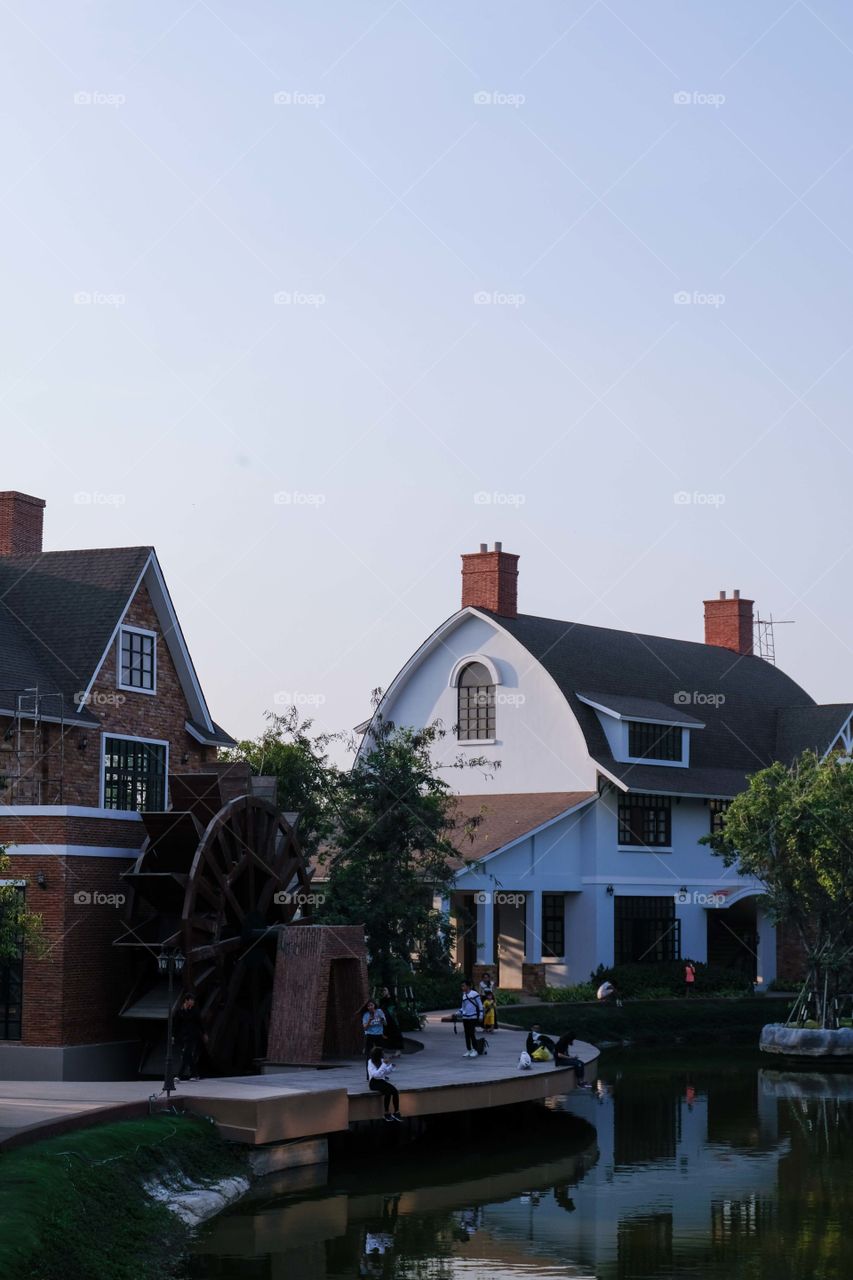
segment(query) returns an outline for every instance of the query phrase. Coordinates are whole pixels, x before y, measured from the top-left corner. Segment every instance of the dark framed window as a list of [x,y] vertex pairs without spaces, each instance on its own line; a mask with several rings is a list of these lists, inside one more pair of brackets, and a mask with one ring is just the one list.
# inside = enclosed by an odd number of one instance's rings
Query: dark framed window
[[152,810],[159,811],[165,810],[167,749],[165,744],[128,739],[106,737],[104,741],[104,808],[131,811]]
[[156,657],[155,652],[156,638],[154,634],[123,628],[120,634],[120,687],[154,692],[156,685]]
[[[17,1041],[22,1038],[23,955],[23,947],[16,958],[0,961],[0,1041],[5,1040]],[[25,894],[24,887],[14,886],[22,902]]]
[[709,828],[710,834],[716,835],[722,833],[725,821],[725,816],[730,804],[730,800],[714,799],[709,800],[710,819]]
[[563,894],[543,894],[542,903],[542,954],[546,957],[561,958],[565,956],[565,899]]
[[495,710],[495,687],[485,666],[480,663],[474,662],[468,664],[460,674],[458,685],[458,714],[457,735],[458,741],[465,741],[494,738],[496,725]]
[[635,794],[622,794],[618,803],[618,841],[620,845],[654,847],[670,846],[671,841],[671,798],[666,796]]
[[680,762],[682,758],[683,729],[679,727],[633,721],[629,721],[628,729],[629,735],[629,755],[633,758],[642,758]]
[[625,895],[614,897],[615,964],[654,963],[681,959],[680,921],[676,917],[674,895],[666,897],[646,897]]

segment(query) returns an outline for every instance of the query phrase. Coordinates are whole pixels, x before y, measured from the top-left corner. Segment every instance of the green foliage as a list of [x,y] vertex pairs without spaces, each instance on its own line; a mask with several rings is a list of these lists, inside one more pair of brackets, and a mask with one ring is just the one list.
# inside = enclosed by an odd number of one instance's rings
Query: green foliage
[[[450,859],[457,859],[453,795],[449,784],[440,777],[433,758],[434,748],[446,734],[438,722],[421,729],[400,727],[376,714],[363,750],[350,773],[341,778],[335,831],[325,855],[329,876],[322,919],[331,923],[365,924],[372,976],[377,983],[394,987],[405,982],[417,954],[432,971],[449,970],[452,925],[448,916],[434,908],[434,898],[450,892],[454,878]],[[467,767],[481,762],[460,757],[448,767]]]
[[790,769],[779,762],[751,777],[748,788],[734,799],[726,812],[723,833],[702,838],[728,866],[735,866],[740,875],[757,878],[766,888],[765,904],[772,920],[789,924],[798,932],[806,951],[810,972],[808,984],[821,1009],[824,1025],[830,1025],[832,997],[850,981],[853,959],[853,769],[838,753],[822,762],[814,752],[805,751]]
[[144,1195],[143,1183],[158,1178],[204,1182],[243,1172],[243,1160],[220,1139],[214,1126],[205,1121],[175,1116],[158,1116],[75,1132],[6,1153],[0,1159],[0,1272],[7,1277],[29,1276],[32,1280],[162,1280],[176,1274],[189,1232],[164,1205]]
[[546,1034],[557,1036],[570,1031],[576,1038],[598,1045],[611,1043],[662,1044],[687,1043],[703,1045],[745,1043],[757,1045],[761,1027],[769,1022],[784,1021],[792,1004],[789,1000],[763,996],[759,998],[731,999],[632,1000],[621,1007],[577,1002],[519,1006],[505,1020],[526,1029],[538,1022]]
[[345,739],[343,734],[312,733],[313,722],[308,719],[300,721],[297,707],[291,707],[283,713],[266,712],[268,726],[257,739],[240,741],[237,747],[222,753],[224,759],[246,761],[255,776],[276,776],[278,784],[278,805],[284,811],[300,814],[298,832],[305,854],[312,855],[335,827],[341,772],[329,759],[329,747]]
[[[5,962],[18,959],[23,951],[31,951],[37,954],[43,954],[45,947],[42,916],[27,909],[26,901],[16,884],[0,884],[0,967]],[[12,876],[11,863],[4,847],[0,846],[0,879]]]
[[443,972],[432,973],[418,972],[404,985],[410,985],[414,992],[417,1005],[421,1011],[427,1011],[445,1009],[458,1009],[460,1001],[461,985],[464,975],[461,970],[454,969]]
[[542,993],[543,1001],[550,1004],[567,1003],[582,1001],[594,1001],[596,997],[596,987],[591,983],[581,983],[564,987],[546,987]]
[[[610,980],[621,996],[628,998],[668,998],[685,995],[684,970],[687,958],[681,960],[651,964],[639,963],[621,965],[608,968],[601,966],[591,975],[592,999],[602,982]],[[739,971],[692,960],[695,972],[694,995],[743,995],[753,993],[752,981]]]

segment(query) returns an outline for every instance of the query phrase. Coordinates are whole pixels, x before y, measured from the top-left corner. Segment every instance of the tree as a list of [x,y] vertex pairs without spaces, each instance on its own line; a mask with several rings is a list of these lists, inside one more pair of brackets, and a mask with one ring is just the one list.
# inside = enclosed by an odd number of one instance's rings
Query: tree
[[[434,895],[446,897],[454,882],[453,860],[459,860],[458,837],[472,834],[477,818],[457,830],[453,792],[433,760],[433,749],[446,733],[438,721],[422,729],[400,727],[376,713],[362,752],[349,774],[342,779],[336,828],[327,857],[329,876],[323,919],[333,923],[365,924],[372,973],[378,983],[392,987],[411,974],[415,954],[423,955],[431,965],[450,967],[451,924],[448,913],[434,909]],[[446,767],[459,768],[484,765],[482,758],[472,760],[459,756]],[[378,706],[379,692],[374,693],[374,706]]]
[[750,777],[748,788],[733,800],[727,811],[722,833],[702,838],[724,861],[741,875],[755,877],[765,886],[767,910],[772,921],[792,926],[802,941],[808,964],[808,977],[795,1014],[810,1004],[824,1027],[835,1025],[834,999],[853,962],[853,764],[837,754],[822,761],[808,750],[789,768],[778,762]]
[[313,855],[324,840],[328,838],[335,824],[336,798],[341,776],[339,769],[329,760],[329,747],[344,738],[342,734],[312,733],[313,723],[310,719],[300,721],[297,708],[293,706],[283,713],[266,712],[267,727],[257,739],[240,741],[236,747],[222,754],[225,759],[246,761],[255,775],[274,776],[278,779],[278,803],[281,810],[300,813],[298,833],[305,855]]
[[0,846],[0,970],[9,963],[17,961],[27,949],[39,954],[43,949],[43,924],[41,915],[32,912],[27,909],[21,884],[16,882],[6,883],[1,882],[11,875],[11,861],[4,846]]

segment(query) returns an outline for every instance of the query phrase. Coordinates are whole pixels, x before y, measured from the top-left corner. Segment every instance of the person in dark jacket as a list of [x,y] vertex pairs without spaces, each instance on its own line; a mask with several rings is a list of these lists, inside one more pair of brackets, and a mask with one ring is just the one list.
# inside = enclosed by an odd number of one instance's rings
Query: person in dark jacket
[[586,1088],[584,1078],[584,1062],[572,1053],[574,1038],[572,1033],[565,1033],[557,1042],[554,1049],[555,1066],[571,1066],[575,1072],[577,1085]]
[[188,993],[184,997],[179,1008],[173,1018],[173,1042],[179,1057],[178,1078],[184,1080],[197,1080],[199,1076],[199,1059],[202,1046],[207,1038],[204,1032],[200,1010],[193,995]]
[[535,1051],[539,1048],[544,1048],[548,1050],[553,1057],[556,1047],[555,1042],[549,1037],[542,1033],[539,1024],[533,1024],[527,1036],[525,1047],[527,1052],[532,1058]]

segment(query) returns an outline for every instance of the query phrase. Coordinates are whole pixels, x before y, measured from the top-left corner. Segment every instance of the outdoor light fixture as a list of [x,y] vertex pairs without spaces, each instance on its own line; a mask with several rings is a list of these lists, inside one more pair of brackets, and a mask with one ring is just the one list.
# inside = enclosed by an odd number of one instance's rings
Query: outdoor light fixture
[[688,890],[687,886],[682,885],[679,889],[679,895],[688,895]]
[[47,878],[44,870],[39,870],[36,876],[36,883],[40,889],[45,890],[47,887]]
[[612,897],[614,894],[614,887],[611,883],[606,886],[606,892],[608,896]]
[[166,1058],[163,1090],[166,1094],[168,1100],[172,1091],[176,1089],[172,1056],[173,1042],[172,1030],[174,1005],[174,976],[181,973],[185,964],[185,957],[179,949],[170,950],[164,947],[158,954],[157,961],[160,972],[168,975],[168,1000],[167,1007],[168,1013],[167,1028]]
[[188,752],[185,752],[181,758],[181,763],[184,765],[188,764],[190,760],[190,756]]
[[77,747],[80,752],[84,751],[87,747],[88,742],[88,738],[85,733],[81,733],[78,739],[77,743]]

